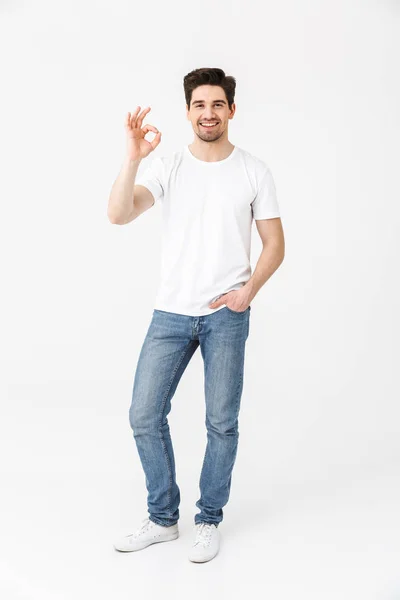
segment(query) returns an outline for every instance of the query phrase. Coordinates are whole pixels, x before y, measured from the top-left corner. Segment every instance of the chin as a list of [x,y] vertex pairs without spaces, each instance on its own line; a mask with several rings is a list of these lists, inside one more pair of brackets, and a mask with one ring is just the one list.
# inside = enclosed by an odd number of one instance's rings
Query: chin
[[208,142],[213,142],[219,140],[222,136],[222,134],[220,134],[214,137],[203,136],[201,133],[201,132],[196,131],[197,136],[203,141]]

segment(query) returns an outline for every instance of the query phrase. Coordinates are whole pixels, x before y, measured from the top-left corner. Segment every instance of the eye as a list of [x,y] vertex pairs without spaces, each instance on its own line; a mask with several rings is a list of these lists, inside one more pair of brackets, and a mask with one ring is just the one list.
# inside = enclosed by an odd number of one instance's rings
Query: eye
[[[221,107],[222,105],[221,103],[217,103],[215,106]],[[197,105],[197,108],[203,108],[203,105]]]

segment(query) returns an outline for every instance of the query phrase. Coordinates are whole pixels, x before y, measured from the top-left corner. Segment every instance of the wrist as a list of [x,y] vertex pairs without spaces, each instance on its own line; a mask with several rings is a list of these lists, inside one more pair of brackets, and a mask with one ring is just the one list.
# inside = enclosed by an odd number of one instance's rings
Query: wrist
[[248,301],[251,302],[257,293],[257,289],[254,281],[251,277],[246,283],[244,286],[244,288],[246,292],[248,297]]
[[130,166],[139,166],[140,163],[142,159],[141,158],[135,159],[133,159],[127,155],[124,160],[125,164],[129,165]]

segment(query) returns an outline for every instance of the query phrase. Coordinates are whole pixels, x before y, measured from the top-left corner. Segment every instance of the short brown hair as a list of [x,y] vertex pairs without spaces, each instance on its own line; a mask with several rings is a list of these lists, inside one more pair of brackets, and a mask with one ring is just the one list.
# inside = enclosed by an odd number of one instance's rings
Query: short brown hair
[[184,90],[186,102],[189,109],[193,90],[198,87],[204,85],[213,85],[222,87],[224,89],[230,110],[234,101],[236,82],[234,76],[226,76],[223,70],[219,68],[199,68],[188,73],[183,80]]

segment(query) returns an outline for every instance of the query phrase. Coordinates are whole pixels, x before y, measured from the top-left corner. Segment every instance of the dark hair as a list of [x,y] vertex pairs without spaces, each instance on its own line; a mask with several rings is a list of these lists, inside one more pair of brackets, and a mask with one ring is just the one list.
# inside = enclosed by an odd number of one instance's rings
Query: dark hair
[[193,90],[198,87],[204,85],[213,85],[222,87],[226,95],[229,107],[231,109],[234,99],[236,84],[235,78],[231,76],[226,76],[223,70],[218,68],[199,68],[188,73],[183,80],[184,90],[186,102],[189,109]]

